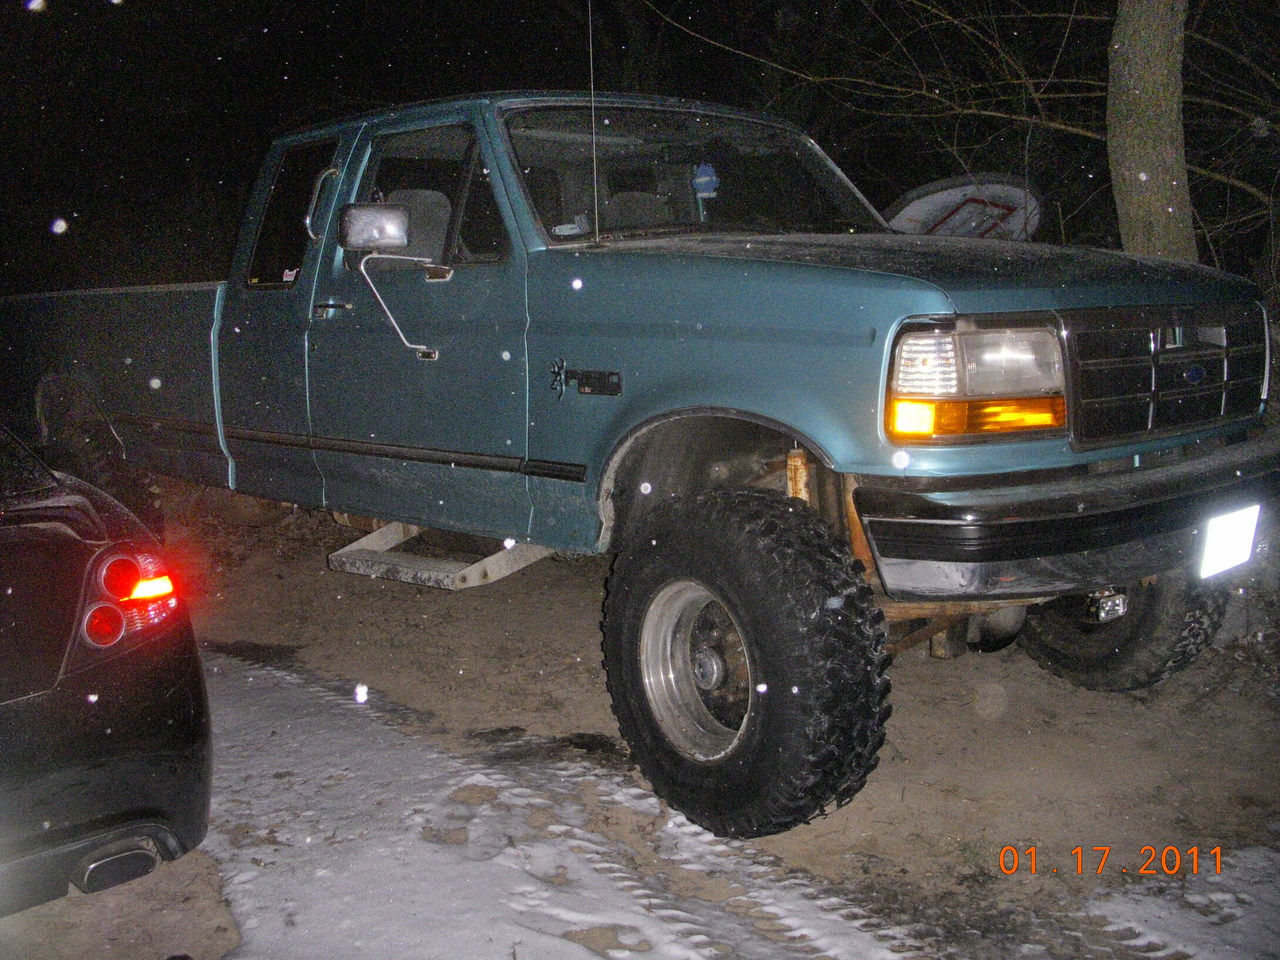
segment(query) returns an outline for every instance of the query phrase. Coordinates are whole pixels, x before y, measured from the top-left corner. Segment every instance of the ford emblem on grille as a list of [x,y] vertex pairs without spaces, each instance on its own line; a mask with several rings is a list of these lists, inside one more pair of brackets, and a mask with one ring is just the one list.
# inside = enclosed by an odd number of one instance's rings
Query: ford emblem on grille
[[1203,366],[1197,364],[1188,367],[1183,373],[1183,378],[1189,383],[1193,385],[1198,385],[1204,380],[1207,372]]

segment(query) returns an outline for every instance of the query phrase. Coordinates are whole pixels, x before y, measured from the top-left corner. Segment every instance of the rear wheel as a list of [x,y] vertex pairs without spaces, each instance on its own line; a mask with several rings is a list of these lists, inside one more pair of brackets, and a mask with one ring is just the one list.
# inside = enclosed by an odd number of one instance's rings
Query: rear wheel
[[106,423],[99,419],[67,416],[54,429],[46,454],[52,466],[96,486],[124,505],[159,541],[164,539],[164,517],[160,500],[150,489],[154,479],[148,471],[140,470],[124,460],[116,440]]
[[789,829],[851,799],[875,766],[889,710],[882,618],[849,550],[805,504],[764,489],[716,490],[657,508],[628,539],[614,561],[605,608],[603,657],[615,714],[636,761],[658,795],[693,821],[725,837],[754,837]]
[[1190,664],[1214,637],[1224,618],[1227,596],[1225,589],[1192,579],[1186,571],[1178,570],[1163,574],[1153,582],[1132,584],[1125,589],[1128,611],[1115,620],[1100,624],[1092,613],[1089,597],[1064,597],[1030,609],[1018,642],[1042,667],[1078,685],[1094,690],[1123,691],[1150,686]]

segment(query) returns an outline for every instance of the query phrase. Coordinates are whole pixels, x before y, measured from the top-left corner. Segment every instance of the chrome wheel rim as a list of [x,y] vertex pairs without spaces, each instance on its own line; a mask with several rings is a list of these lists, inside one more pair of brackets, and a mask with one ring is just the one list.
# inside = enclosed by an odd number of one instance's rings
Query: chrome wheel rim
[[683,580],[668,584],[655,595],[646,612],[640,636],[640,665],[647,701],[658,725],[670,744],[686,758],[709,763],[733,751],[743,735],[756,700],[751,665],[741,630],[728,608],[710,591],[698,582]]

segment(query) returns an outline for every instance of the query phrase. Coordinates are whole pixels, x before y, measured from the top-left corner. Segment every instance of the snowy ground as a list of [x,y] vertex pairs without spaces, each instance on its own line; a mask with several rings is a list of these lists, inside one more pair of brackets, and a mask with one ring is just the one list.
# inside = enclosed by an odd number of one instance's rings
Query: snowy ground
[[423,738],[401,729],[371,701],[364,706],[272,668],[250,667],[216,654],[208,659],[219,762],[211,834],[204,848],[222,863],[227,895],[245,941],[233,957],[279,960],[357,955],[381,958],[438,957],[544,960],[611,956],[780,958],[822,956],[875,960],[919,952],[913,940],[801,879],[787,877],[742,844],[725,844],[676,815],[650,840],[666,861],[657,873],[643,869],[632,846],[607,839],[591,822],[599,815],[647,826],[660,811],[652,795],[578,762],[489,765],[447,756]]
[[1245,849],[1223,861],[1223,874],[1203,873],[1172,889],[1158,883],[1091,903],[1091,912],[1108,920],[1110,929],[1124,931],[1132,945],[1151,948],[1153,956],[1168,956],[1174,949],[1198,958],[1280,958],[1280,853],[1266,848]]
[[[850,893],[789,870],[748,844],[725,843],[666,811],[626,776],[582,761],[523,756],[518,760],[459,758],[445,754],[418,730],[411,714],[372,695],[362,704],[354,689],[215,654],[207,657],[218,761],[211,832],[204,849],[220,861],[227,898],[245,941],[229,958],[283,960],[349,956],[521,960],[609,957],[696,958],[858,958],[973,956],[982,951],[947,942],[928,926],[886,923],[873,904],[856,903]],[[1046,938],[1018,947],[1019,957],[1149,956],[1263,960],[1280,956],[1280,855],[1256,847],[1229,854],[1222,872],[1130,889],[1089,904],[1086,914],[1040,923]]]

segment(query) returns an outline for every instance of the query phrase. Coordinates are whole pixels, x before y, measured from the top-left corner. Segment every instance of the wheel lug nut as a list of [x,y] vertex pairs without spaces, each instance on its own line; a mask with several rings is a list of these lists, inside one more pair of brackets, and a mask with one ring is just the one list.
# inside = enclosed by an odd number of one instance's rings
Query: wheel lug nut
[[692,660],[692,670],[694,682],[700,690],[709,692],[718,689],[725,682],[726,670],[723,658],[713,649],[704,648],[694,652]]

